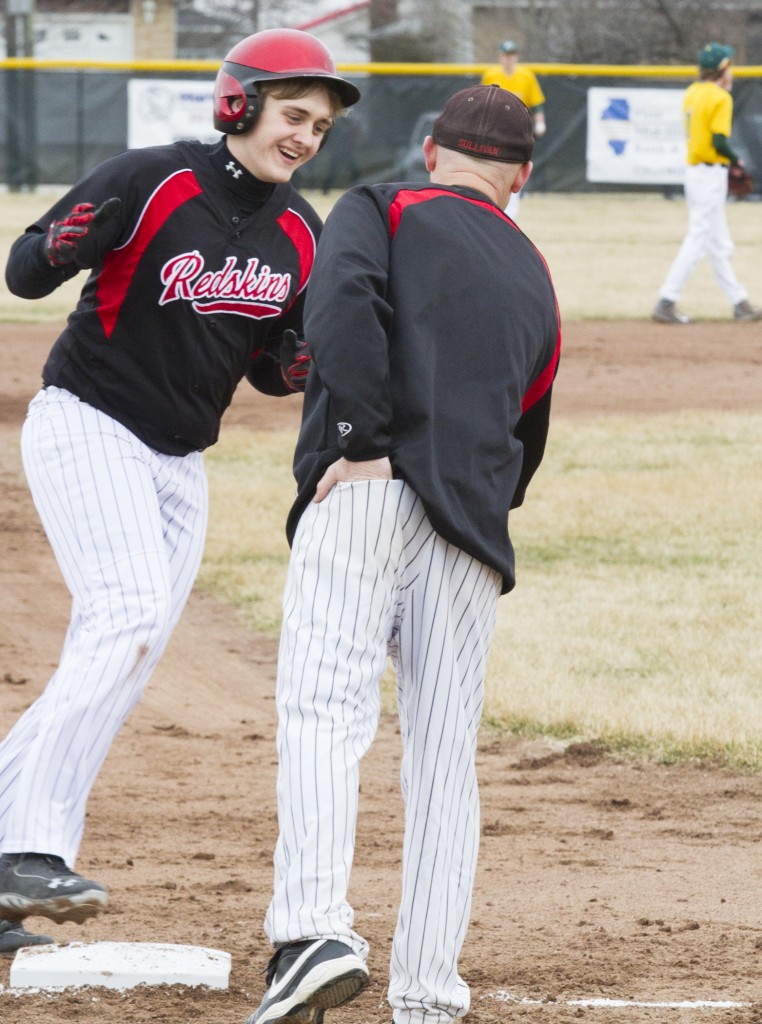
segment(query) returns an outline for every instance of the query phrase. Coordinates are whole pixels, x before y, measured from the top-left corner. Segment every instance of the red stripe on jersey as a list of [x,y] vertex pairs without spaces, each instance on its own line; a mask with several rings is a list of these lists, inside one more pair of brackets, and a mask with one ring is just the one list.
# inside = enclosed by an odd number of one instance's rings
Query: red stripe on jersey
[[137,267],[147,247],[172,213],[183,204],[201,193],[202,189],[191,170],[186,168],[173,174],[158,186],[146,204],[131,237],[123,246],[113,250],[107,255],[99,278],[97,292],[99,316],[107,338],[113,331],[126,295]]
[[[536,403],[547,391],[554,381],[559,362],[562,338],[560,312],[554,290],[556,317],[558,327],[555,347],[553,356],[545,368],[528,389],[522,400],[522,413]],[[537,248],[533,246],[538,256],[544,265],[552,286],[552,279],[548,265],[544,258]]]
[[315,259],[316,243],[314,235],[307,224],[301,216],[293,210],[289,208],[276,220],[296,248],[300,266],[300,275],[297,295],[303,290],[309,279]]
[[537,378],[533,381],[522,399],[522,413],[524,413],[543,397],[554,381],[560,356],[561,342],[561,331],[559,325],[554,353],[547,365]]
[[389,208],[389,228],[391,237],[394,237],[404,211],[408,207],[414,204],[445,196],[462,200],[483,208],[500,216],[518,230],[515,224],[490,202],[459,195],[449,190],[434,188],[428,188],[417,190],[401,190],[395,197]]

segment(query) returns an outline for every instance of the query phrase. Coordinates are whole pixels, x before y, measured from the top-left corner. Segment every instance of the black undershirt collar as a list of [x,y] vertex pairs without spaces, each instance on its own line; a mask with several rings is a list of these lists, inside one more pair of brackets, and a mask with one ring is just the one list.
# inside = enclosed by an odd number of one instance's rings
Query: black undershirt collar
[[224,182],[241,214],[247,216],[264,205],[270,197],[276,187],[275,183],[262,181],[248,171],[229,151],[224,139],[209,151],[210,162]]

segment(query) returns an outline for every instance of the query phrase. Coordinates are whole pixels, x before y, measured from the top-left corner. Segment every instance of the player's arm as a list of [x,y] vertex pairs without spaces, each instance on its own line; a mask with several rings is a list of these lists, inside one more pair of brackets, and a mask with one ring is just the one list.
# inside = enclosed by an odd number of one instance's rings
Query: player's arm
[[530,111],[533,123],[533,133],[536,138],[542,137],[545,133],[546,129],[545,106],[545,96],[541,86],[535,74],[531,71],[528,86],[527,105]]
[[85,188],[77,197],[73,190],[37,222],[29,227],[12,245],[6,267],[6,284],[13,294],[29,299],[39,298],[49,294],[84,268],[91,268],[101,261],[105,253],[112,247],[120,229],[121,199],[115,195],[94,203],[80,197],[87,193]]
[[732,165],[739,165],[743,166],[743,162],[738,154],[731,145],[728,136],[720,133],[716,133],[712,135],[712,144],[717,152],[728,159]]
[[45,259],[43,253],[45,233],[33,224],[12,244],[6,265],[5,276],[6,285],[11,293],[25,299],[34,299],[46,296],[78,273],[79,268],[72,264],[66,267],[54,268]]

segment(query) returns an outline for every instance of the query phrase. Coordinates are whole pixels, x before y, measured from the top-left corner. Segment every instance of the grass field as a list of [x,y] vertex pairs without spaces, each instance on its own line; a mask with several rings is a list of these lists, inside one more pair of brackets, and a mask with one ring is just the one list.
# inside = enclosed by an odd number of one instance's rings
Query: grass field
[[[762,473],[762,409],[759,415],[703,414],[555,422],[546,459],[532,488],[531,502],[511,520],[520,576],[516,592],[499,603],[499,621],[490,665],[486,718],[497,727],[524,733],[600,740],[617,749],[665,759],[700,757],[757,770],[762,769]],[[685,203],[652,196],[537,196],[524,200],[520,222],[548,259],[565,319],[646,318],[685,227]],[[256,433],[229,428],[208,455],[212,509],[210,533],[199,585],[232,600],[248,627],[277,635],[282,585],[288,553],[282,527],[293,489],[290,467],[293,436]],[[762,203],[728,204],[738,277],[761,290]],[[62,319],[77,296],[77,284],[70,284],[48,299],[26,304],[0,288],[0,320]],[[706,265],[692,279],[681,303],[698,318],[727,317],[728,311]],[[3,198],[0,243],[5,248],[25,224],[35,220],[52,196],[21,196]],[[325,215],[335,197],[310,196]],[[388,676],[385,700],[392,701]]]

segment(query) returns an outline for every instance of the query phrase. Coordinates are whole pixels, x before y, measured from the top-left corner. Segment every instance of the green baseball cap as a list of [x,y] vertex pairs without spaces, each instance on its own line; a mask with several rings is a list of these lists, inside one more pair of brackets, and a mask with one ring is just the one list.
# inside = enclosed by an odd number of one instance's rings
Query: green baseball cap
[[713,71],[722,71],[729,65],[735,53],[735,51],[733,47],[714,42],[704,46],[699,53],[698,58],[699,67],[704,70]]

